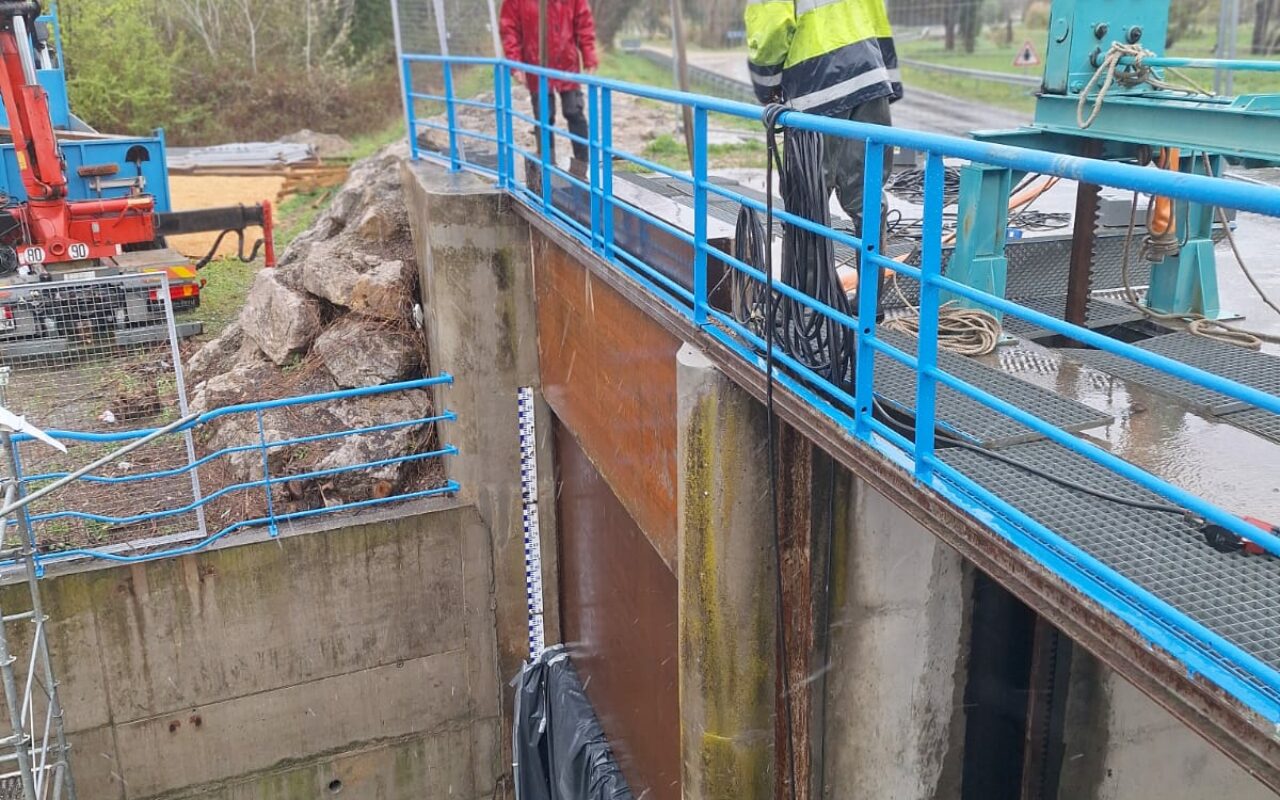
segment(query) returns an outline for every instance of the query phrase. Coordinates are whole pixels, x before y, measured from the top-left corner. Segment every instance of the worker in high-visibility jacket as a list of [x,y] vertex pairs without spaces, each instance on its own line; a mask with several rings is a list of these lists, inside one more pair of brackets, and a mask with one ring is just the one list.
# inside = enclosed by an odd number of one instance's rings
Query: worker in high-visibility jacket
[[[891,125],[890,104],[904,96],[896,53],[884,0],[749,0],[745,13],[750,70],[756,93],[762,103],[781,102],[799,111],[875,124]],[[835,191],[842,207],[861,231],[865,142],[829,135],[825,141],[824,172],[828,189]],[[886,178],[892,167],[892,158],[885,158]]]

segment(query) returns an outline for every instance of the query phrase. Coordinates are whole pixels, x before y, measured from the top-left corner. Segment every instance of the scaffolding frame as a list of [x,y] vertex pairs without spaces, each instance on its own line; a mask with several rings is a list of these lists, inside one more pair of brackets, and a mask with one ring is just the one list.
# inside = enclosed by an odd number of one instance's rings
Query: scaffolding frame
[[[30,610],[11,613],[0,607],[0,675],[10,732],[0,743],[0,789],[10,798],[15,781],[20,788],[22,800],[76,800],[74,781],[71,775],[63,712],[48,646],[47,617],[43,610],[34,540],[24,504],[0,518],[5,531],[15,524],[21,537],[18,548],[0,551],[0,560],[16,559],[23,573],[30,599]],[[12,431],[2,430],[0,438],[12,475],[17,475],[17,457]],[[21,639],[15,636],[20,625],[32,628],[28,657],[20,663],[12,645]],[[17,481],[11,477],[5,482],[3,507],[7,509],[15,507],[18,494]]]

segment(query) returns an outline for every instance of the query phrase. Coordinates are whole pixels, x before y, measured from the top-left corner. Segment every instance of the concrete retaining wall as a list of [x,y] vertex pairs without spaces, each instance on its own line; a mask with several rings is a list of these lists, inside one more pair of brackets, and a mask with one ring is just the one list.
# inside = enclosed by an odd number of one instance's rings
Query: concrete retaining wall
[[[186,557],[134,566],[85,568],[52,576],[43,582],[51,645],[73,748],[73,766],[80,797],[129,799],[196,796],[232,800],[342,796],[383,800],[491,797],[502,770],[489,531],[473,508],[455,506],[404,517],[230,546]],[[4,587],[5,609],[18,608],[26,586]]]
[[1062,775],[1057,795],[1060,800],[1138,800],[1145,797],[1166,800],[1266,800],[1277,796],[1121,677],[1089,655],[1078,650],[1073,658],[1067,711]]
[[826,797],[938,800],[960,797],[964,725],[963,693],[966,679],[969,578],[958,555],[884,497],[846,474],[844,481],[849,488],[837,494],[839,508],[833,557],[830,665],[826,677],[827,698]]

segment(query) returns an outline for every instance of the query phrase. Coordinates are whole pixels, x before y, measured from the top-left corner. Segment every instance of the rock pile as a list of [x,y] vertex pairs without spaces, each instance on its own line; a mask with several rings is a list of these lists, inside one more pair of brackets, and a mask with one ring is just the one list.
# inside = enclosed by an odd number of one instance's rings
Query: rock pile
[[[407,155],[407,147],[400,144],[353,166],[347,181],[312,227],[295,239],[281,257],[278,269],[259,271],[239,319],[193,355],[186,366],[193,410],[200,411],[251,401],[379,385],[420,377],[428,367],[424,338],[415,314],[417,273],[401,186],[399,161]],[[423,391],[411,391],[266,413],[263,422],[268,440],[284,440],[330,432],[366,428],[431,416],[431,396]],[[273,477],[398,458],[421,451],[433,433],[427,425],[414,425],[271,450],[268,463]],[[306,506],[350,502],[397,492],[418,476],[414,461],[288,486],[292,499]],[[202,445],[209,451],[258,441],[257,416],[241,414],[220,418],[207,430]],[[256,480],[262,475],[261,452],[242,452],[225,459],[230,481]]]

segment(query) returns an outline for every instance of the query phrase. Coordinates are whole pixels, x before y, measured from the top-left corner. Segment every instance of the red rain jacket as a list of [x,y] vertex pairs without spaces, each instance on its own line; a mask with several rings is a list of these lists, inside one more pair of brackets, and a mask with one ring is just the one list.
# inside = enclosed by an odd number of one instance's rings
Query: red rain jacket
[[[548,52],[547,67],[568,73],[595,69],[598,65],[595,24],[588,0],[548,0]],[[504,0],[501,11],[500,28],[504,51],[508,59],[535,65],[539,64],[539,0]],[[552,79],[548,87],[557,93],[579,88],[577,83]],[[537,78],[526,73],[526,82],[532,94],[537,92]]]

